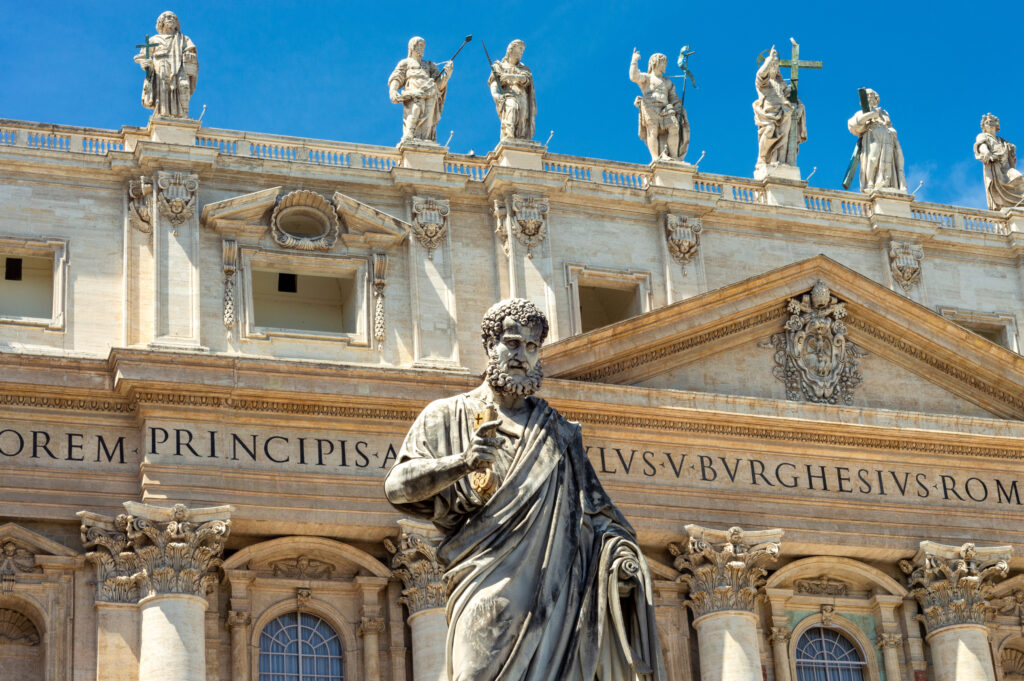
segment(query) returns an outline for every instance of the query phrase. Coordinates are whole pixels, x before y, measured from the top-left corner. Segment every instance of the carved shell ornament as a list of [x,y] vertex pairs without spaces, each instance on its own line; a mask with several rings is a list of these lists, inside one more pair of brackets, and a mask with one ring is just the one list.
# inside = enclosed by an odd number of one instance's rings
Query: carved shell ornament
[[319,194],[308,190],[296,190],[278,199],[271,215],[270,226],[274,241],[282,247],[310,251],[319,250],[323,251],[330,250],[336,242],[340,231],[340,225],[336,210],[332,203]]

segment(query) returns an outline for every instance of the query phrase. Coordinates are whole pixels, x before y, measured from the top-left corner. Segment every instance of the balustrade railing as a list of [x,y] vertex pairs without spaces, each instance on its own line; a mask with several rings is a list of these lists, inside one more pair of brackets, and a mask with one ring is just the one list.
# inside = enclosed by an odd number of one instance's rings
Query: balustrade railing
[[[285,136],[258,134],[202,127],[195,137],[195,145],[228,156],[250,157],[274,161],[387,172],[401,163],[401,153],[393,147],[352,144]],[[99,155],[125,150],[126,132],[71,126],[50,125],[0,118],[0,147],[21,147],[51,152]],[[583,182],[643,190],[650,185],[651,171],[644,165],[553,154],[546,154],[543,161],[543,170]],[[1007,217],[999,212],[915,201],[911,206],[911,217],[941,228],[996,235],[1008,234]],[[872,202],[859,193],[807,188],[804,192],[804,205],[808,211],[859,218],[871,217]],[[762,185],[752,180],[697,172],[694,176],[694,191],[720,196],[723,200],[752,204],[765,204],[766,198]],[[484,181],[490,168],[488,159],[471,155],[448,154],[444,161],[444,172],[463,176],[472,181]],[[139,133],[128,129],[133,136]]]

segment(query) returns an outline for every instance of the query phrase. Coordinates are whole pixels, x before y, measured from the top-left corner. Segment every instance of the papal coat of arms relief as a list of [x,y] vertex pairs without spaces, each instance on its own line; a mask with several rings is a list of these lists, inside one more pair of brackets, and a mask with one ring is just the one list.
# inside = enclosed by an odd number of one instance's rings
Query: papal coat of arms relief
[[774,375],[785,384],[787,399],[830,404],[852,404],[854,388],[862,382],[858,359],[868,354],[847,339],[847,328],[843,320],[847,316],[846,305],[833,296],[823,281],[818,280],[809,293],[799,299],[791,298],[786,305],[790,315],[785,325],[785,331],[772,335],[768,345],[775,348],[775,362]]

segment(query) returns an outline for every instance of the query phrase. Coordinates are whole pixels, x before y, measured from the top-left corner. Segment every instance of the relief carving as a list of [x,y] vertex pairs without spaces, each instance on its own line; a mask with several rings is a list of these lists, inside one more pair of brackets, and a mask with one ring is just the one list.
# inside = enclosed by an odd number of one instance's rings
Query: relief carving
[[422,246],[427,250],[428,258],[432,259],[433,251],[442,244],[447,234],[448,220],[450,209],[450,203],[448,199],[414,196],[412,200],[412,218],[411,223],[413,234]]
[[9,538],[0,538],[0,592],[12,592],[18,574],[42,571],[41,567],[36,565],[34,553],[25,548]]
[[363,636],[370,633],[382,633],[385,628],[385,620],[381,617],[369,617],[366,616],[362,617],[358,631],[359,635]]
[[1000,599],[994,600],[993,604],[997,609],[998,614],[1004,615],[1008,615],[1016,617],[1020,626],[1024,629],[1024,589],[1017,589],[1011,594]]
[[549,209],[548,200],[543,197],[530,197],[515,194],[511,195],[511,205],[512,211],[511,230],[516,239],[528,249],[528,257],[532,257],[532,249],[542,242],[546,233],[546,217]]
[[820,595],[843,596],[848,595],[849,587],[845,582],[832,579],[824,575],[814,578],[795,580],[796,593],[801,594]]
[[847,327],[843,320],[847,314],[845,305],[832,295],[823,281],[818,280],[808,295],[804,294],[800,300],[790,299],[787,306],[790,316],[782,333],[773,334],[767,346],[775,348],[774,358],[776,363],[773,373],[786,387],[787,399],[832,404],[852,404],[854,388],[862,382],[858,359],[868,354],[847,339]]
[[783,530],[779,529],[751,532],[746,532],[736,526],[724,532],[687,524],[686,529],[689,539],[686,545],[668,544],[669,551],[675,557],[674,567],[683,574],[679,579],[688,586],[690,599],[686,604],[692,609],[695,618],[711,613],[725,611],[755,611],[755,602],[767,574],[766,566],[777,558]]
[[684,266],[690,263],[697,253],[699,248],[699,236],[702,230],[702,223],[700,219],[674,214],[665,214],[665,227],[668,250],[671,256],[676,263]]
[[296,591],[296,601],[297,609],[301,610],[309,604],[312,599],[312,590],[309,588],[298,588]]
[[96,567],[97,600],[102,602],[123,603],[135,603],[139,597],[140,565],[138,557],[131,549],[126,530],[130,518],[124,513],[112,519],[89,512],[83,511],[77,514],[81,520],[81,539],[84,547],[92,550],[86,553],[86,558]]
[[296,190],[278,199],[271,214],[270,223],[272,237],[276,243],[285,248],[309,251],[326,251],[332,249],[340,234],[340,222],[334,205],[318,193],[305,190]]
[[1007,576],[1011,546],[978,548],[970,542],[959,547],[947,546],[924,541],[913,559],[900,561],[900,567],[908,576],[908,588],[920,604],[923,615],[918,616],[929,632],[947,626],[962,624],[975,624],[984,625],[989,614],[996,609],[988,603],[994,580]]
[[3,608],[0,612],[0,645],[12,645],[35,646],[40,645],[40,637],[38,631],[33,623],[21,613],[15,610]]
[[132,227],[145,234],[150,234],[152,230],[152,216],[150,199],[153,191],[153,185],[144,176],[140,176],[138,180],[130,180],[127,192],[128,198],[129,220]]
[[876,647],[880,649],[891,648],[900,648],[903,643],[903,638],[901,634],[897,633],[882,633],[875,640]]
[[270,562],[269,564],[273,571],[273,575],[290,578],[317,579],[330,579],[335,569],[335,565],[303,555],[290,559],[284,559]]
[[228,612],[225,624],[226,628],[230,630],[238,628],[245,628],[251,624],[251,617],[250,613],[243,611],[236,611],[232,610]]
[[222,243],[222,262],[224,285],[223,314],[223,321],[226,328],[233,328],[235,321],[234,289],[237,270],[238,245],[234,239],[225,239]]
[[1017,679],[1024,678],[1024,651],[1012,648],[1005,648],[1000,655],[1000,662],[1003,674],[1004,681],[1016,681]]
[[387,254],[383,253],[373,253],[373,294],[375,299],[374,318],[374,338],[377,342],[379,351],[386,338],[384,294],[388,264]]
[[437,559],[437,547],[442,535],[431,525],[415,521],[403,520],[398,522],[402,528],[397,545],[389,539],[384,540],[385,548],[394,555],[391,564],[395,574],[403,583],[405,588],[399,601],[407,606],[410,615],[421,610],[445,607],[447,602],[447,585],[443,582],[444,569]]
[[828,627],[832,625],[833,618],[835,611],[835,606],[830,604],[824,604],[820,606],[820,612],[821,622],[823,626]]
[[159,171],[156,177],[156,185],[159,190],[157,196],[157,205],[159,212],[170,222],[172,234],[177,235],[178,228],[194,216],[198,185],[198,175],[190,173]]
[[924,255],[922,246],[913,242],[891,241],[889,251],[890,268],[894,281],[907,291],[919,283],[921,276],[921,265]]

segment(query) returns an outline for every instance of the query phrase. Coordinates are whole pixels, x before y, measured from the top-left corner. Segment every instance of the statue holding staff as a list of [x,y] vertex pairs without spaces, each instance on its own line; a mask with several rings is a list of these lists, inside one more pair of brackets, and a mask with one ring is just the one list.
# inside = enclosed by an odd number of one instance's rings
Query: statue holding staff
[[441,70],[432,62],[424,59],[425,40],[419,36],[409,39],[407,58],[400,60],[388,79],[390,101],[403,104],[403,131],[401,142],[416,141],[437,142],[436,129],[443,110],[448,81],[453,70],[453,58]]
[[795,95],[791,84],[787,84],[781,75],[779,54],[773,47],[757,71],[755,78],[755,87],[759,98],[753,103],[754,119],[758,129],[758,157],[754,174],[767,172],[768,167],[780,165],[796,166],[799,147],[807,138],[806,118],[803,104]]
[[196,47],[189,38],[181,33],[178,17],[172,12],[166,10],[158,18],[156,25],[157,35],[147,39],[134,59],[146,73],[142,97],[143,106],[153,110],[154,115],[188,119],[190,99],[196,87],[198,65]]
[[879,106],[880,100],[878,93],[870,89],[863,89],[861,110],[848,120],[848,127],[851,133],[859,137],[855,158],[859,155],[861,192],[871,192],[877,190],[893,190],[906,193],[907,187],[904,171],[904,156],[894,128],[887,112]]
[[1016,168],[1017,161],[1015,145],[998,136],[999,129],[999,118],[988,112],[981,120],[982,132],[978,135],[974,144],[975,158],[984,164],[984,179],[988,208],[993,211],[1017,206],[1024,202],[1024,176]]
[[688,148],[690,132],[685,111],[672,81],[664,75],[668,60],[665,54],[655,53],[649,59],[647,73],[641,72],[638,67],[640,53],[634,48],[629,71],[630,80],[639,86],[643,94],[635,99],[635,104],[638,108],[639,136],[647,145],[653,161],[662,158],[682,160]]
[[567,420],[535,394],[543,377],[538,353],[548,331],[548,320],[530,300],[514,299],[495,304],[483,317],[482,335],[489,359],[484,382],[473,391],[430,403],[414,422],[384,483],[386,497],[400,512],[431,520],[445,536],[436,555],[447,567],[448,596],[447,679],[455,681],[664,681],[666,677],[655,621],[651,577],[634,530],[608,497],[585,453],[580,426]]
[[535,130],[535,121],[537,109],[532,72],[521,60],[525,49],[525,43],[517,38],[509,44],[502,60],[491,62],[491,71],[488,82],[501,124],[501,140],[532,140]]

